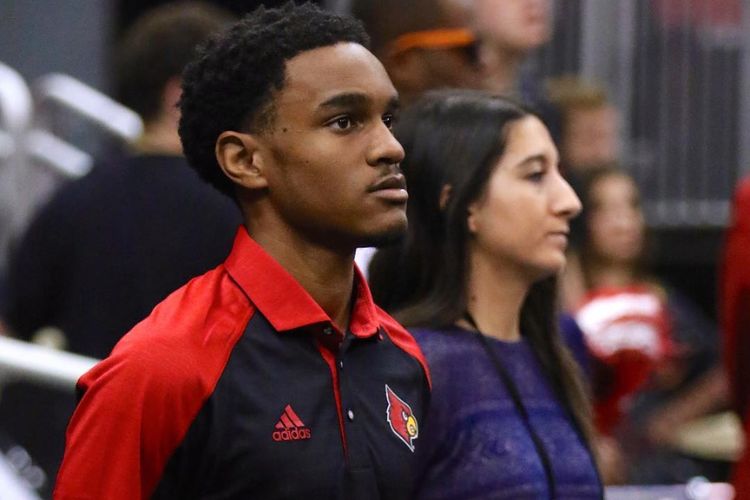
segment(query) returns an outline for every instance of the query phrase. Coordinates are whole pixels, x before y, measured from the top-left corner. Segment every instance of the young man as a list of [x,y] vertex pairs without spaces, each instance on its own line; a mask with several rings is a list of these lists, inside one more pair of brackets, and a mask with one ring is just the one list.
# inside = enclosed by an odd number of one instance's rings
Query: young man
[[206,180],[236,199],[245,217],[226,263],[174,292],[124,338],[109,357],[78,381],[83,396],[70,424],[66,453],[58,480],[55,498],[409,498],[413,458],[429,393],[427,368],[411,336],[373,304],[366,284],[352,264],[355,247],[398,236],[405,228],[406,190],[398,165],[404,152],[390,131],[398,97],[382,65],[365,47],[368,39],[358,22],[326,13],[308,4],[298,7],[289,4],[281,9],[258,10],[206,46],[184,74],[180,133],[187,159]]
[[[76,353],[97,358],[106,357],[123,334],[152,311],[155,305],[186,281],[219,265],[227,255],[241,217],[235,204],[209,186],[187,166],[178,135],[180,74],[194,54],[196,46],[213,34],[226,28],[235,20],[232,15],[209,4],[186,1],[159,6],[143,14],[126,32],[116,48],[117,98],[141,116],[145,130],[134,150],[125,153],[110,151],[100,157],[89,175],[63,185],[34,217],[8,262],[5,300],[0,302],[0,315],[13,335],[21,339],[55,345]],[[63,455],[65,429],[76,402],[73,395],[20,380],[4,388],[0,416],[5,430],[31,453],[50,479],[41,494],[48,496]]]

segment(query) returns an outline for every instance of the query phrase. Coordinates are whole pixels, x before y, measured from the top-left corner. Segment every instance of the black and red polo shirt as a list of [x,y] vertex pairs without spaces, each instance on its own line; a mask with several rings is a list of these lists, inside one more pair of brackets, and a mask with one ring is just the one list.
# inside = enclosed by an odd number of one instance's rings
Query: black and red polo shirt
[[227,262],[174,292],[118,343],[111,355],[78,380],[82,396],[68,428],[66,450],[55,491],[55,499],[266,498],[408,498],[411,491],[414,452],[429,398],[429,376],[423,357],[412,337],[373,302],[365,281],[357,272],[356,297],[348,332],[340,332],[310,295],[241,228]]

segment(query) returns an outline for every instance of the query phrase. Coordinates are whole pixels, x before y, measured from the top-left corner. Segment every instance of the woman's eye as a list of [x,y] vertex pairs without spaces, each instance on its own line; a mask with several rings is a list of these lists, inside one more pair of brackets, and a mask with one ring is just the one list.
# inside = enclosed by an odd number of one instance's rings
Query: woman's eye
[[543,171],[537,171],[531,173],[527,175],[527,179],[531,180],[533,182],[539,182],[543,179],[544,173]]

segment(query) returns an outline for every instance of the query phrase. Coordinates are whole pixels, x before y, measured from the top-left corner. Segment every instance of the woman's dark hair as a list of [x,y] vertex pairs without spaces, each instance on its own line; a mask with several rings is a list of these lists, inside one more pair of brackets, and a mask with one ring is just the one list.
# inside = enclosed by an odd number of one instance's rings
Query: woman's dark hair
[[[400,245],[381,250],[375,256],[370,267],[371,287],[375,300],[408,327],[442,328],[455,324],[467,311],[468,244],[470,236],[467,223],[469,205],[481,197],[504,150],[510,125],[533,113],[509,100],[475,91],[454,91],[429,92],[404,113],[394,132],[407,153],[402,165],[410,195],[407,211],[410,227]],[[532,285],[522,307],[520,322],[521,331],[534,350],[550,382],[585,438],[591,437],[590,403],[580,377],[580,370],[560,339],[557,324],[556,279],[549,278]],[[450,189],[447,200],[440,206],[446,189]]]
[[[585,286],[589,289],[595,286],[594,276],[596,267],[602,261],[602,257],[593,246],[591,234],[591,221],[597,207],[596,201],[593,197],[593,192],[598,183],[609,177],[621,177],[627,179],[635,184],[634,179],[617,164],[603,164],[587,170],[577,176],[574,187],[582,202],[583,208],[580,214],[571,225],[571,232],[574,233],[575,248],[577,252]],[[648,241],[644,241],[644,246],[640,256],[633,263],[633,277],[639,280],[648,280],[649,276],[646,270],[648,266]]]

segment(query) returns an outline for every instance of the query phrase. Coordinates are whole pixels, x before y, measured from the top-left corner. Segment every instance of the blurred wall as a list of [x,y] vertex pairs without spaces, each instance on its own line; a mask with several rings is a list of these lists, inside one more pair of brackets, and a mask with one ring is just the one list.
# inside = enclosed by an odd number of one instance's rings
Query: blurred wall
[[16,69],[29,83],[39,76],[52,72],[62,72],[67,73],[101,90],[106,90],[108,86],[106,58],[109,52],[111,27],[113,23],[113,0],[0,0],[0,61]]

